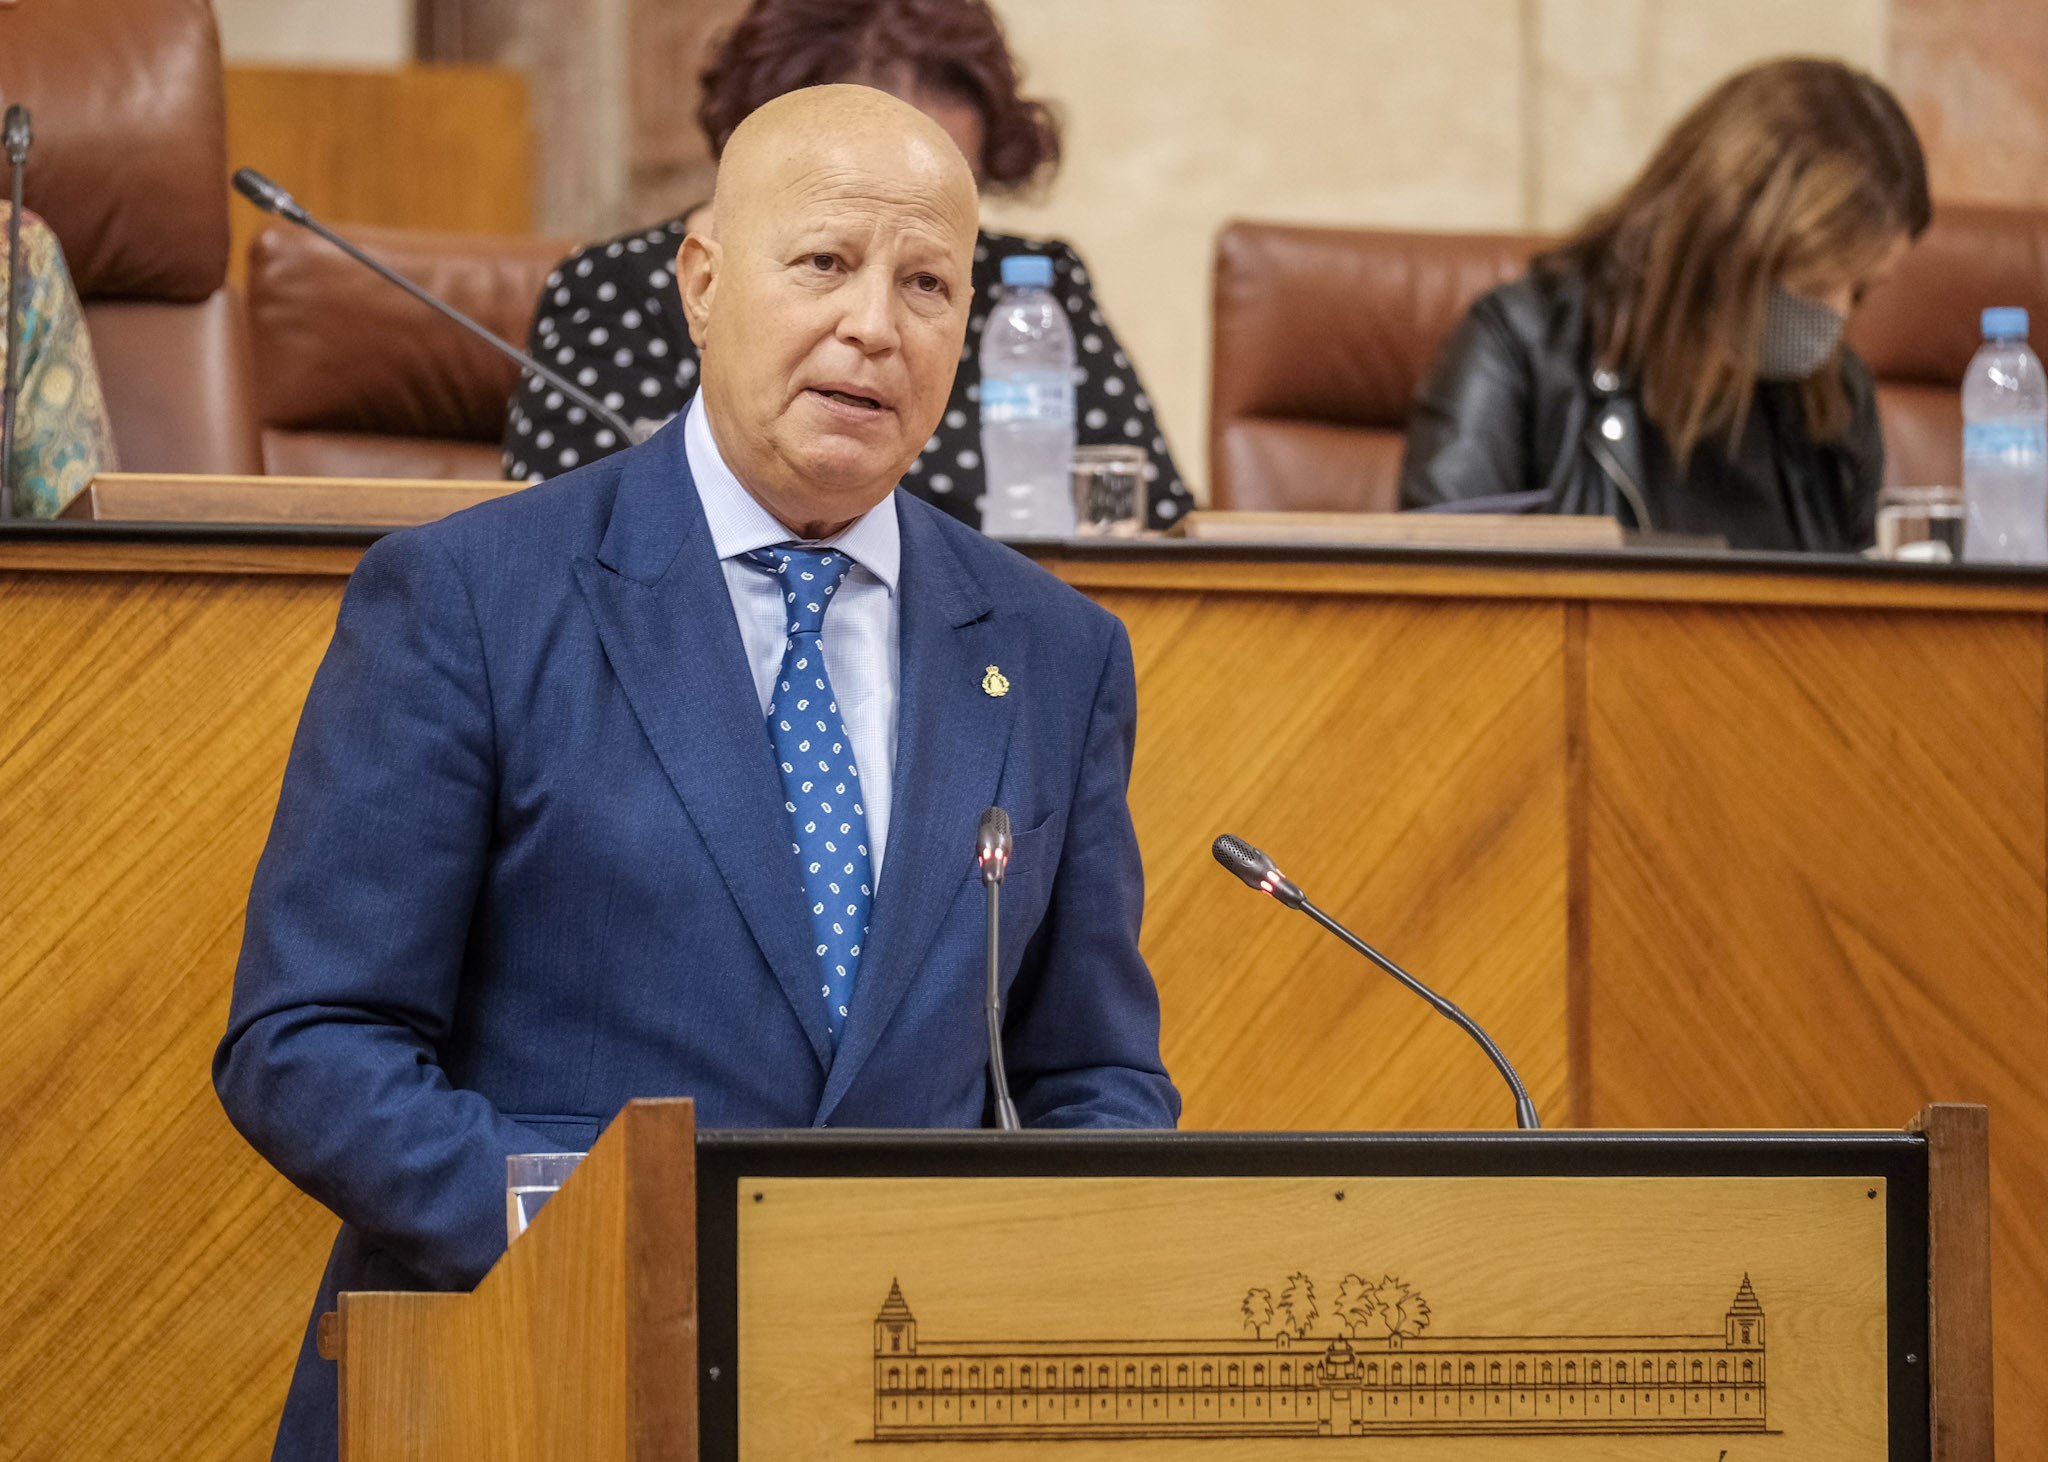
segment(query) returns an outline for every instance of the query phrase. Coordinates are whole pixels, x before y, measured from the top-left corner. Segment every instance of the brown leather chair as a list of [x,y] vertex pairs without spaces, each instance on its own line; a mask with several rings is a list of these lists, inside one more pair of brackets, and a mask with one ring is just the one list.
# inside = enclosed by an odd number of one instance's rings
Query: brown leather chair
[[[1531,235],[1402,233],[1233,222],[1219,236],[1216,259],[1210,472],[1212,505],[1229,509],[1385,511],[1397,506],[1400,457],[1412,400],[1452,328],[1477,296],[1520,273],[1545,240]],[[2037,323],[2037,341],[2048,342],[2048,212],[1951,205],[1941,209],[1930,231],[1858,313],[1848,336],[1877,377],[1890,481],[1953,484],[1960,476],[1959,383],[1978,340],[1978,312],[1990,304],[2025,305]]]
[[85,309],[123,467],[131,470],[247,473],[260,470],[245,327],[239,301],[226,289],[228,237],[224,107],[218,38],[208,0],[29,0],[0,8],[0,91],[33,111],[36,138],[26,172],[25,204],[49,222],[63,248]]
[[1517,235],[1407,233],[1289,226],[1238,221],[1226,225],[1218,239],[1214,287],[1210,475],[1211,505],[1222,510],[1389,511],[1395,507],[1403,439],[1415,389],[1472,299],[1521,273],[1541,240]]
[[1961,382],[1970,359],[1981,342],[1980,315],[1985,306],[2010,305],[2028,308],[2036,352],[2048,347],[2048,211],[1951,205],[1938,209],[1934,223],[1884,286],[1873,292],[1852,321],[1848,338],[1876,375],[1887,453],[1887,479],[1896,484],[1958,484],[1961,470]]
[[[450,478],[501,477],[500,446],[509,398],[521,379],[517,366],[307,231],[273,224],[250,245],[249,295],[266,471],[279,475]],[[547,274],[575,245],[566,239],[472,235],[349,226],[340,231],[385,263],[501,336],[523,347]]]

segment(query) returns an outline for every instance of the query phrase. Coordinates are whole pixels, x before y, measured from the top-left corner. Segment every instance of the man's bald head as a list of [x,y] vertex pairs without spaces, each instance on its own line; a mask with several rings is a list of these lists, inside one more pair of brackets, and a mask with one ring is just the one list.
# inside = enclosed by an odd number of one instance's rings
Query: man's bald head
[[777,188],[810,167],[889,165],[895,153],[955,208],[971,234],[978,225],[978,195],[971,168],[946,130],[924,113],[888,92],[855,84],[829,84],[800,89],[774,98],[750,114],[731,135],[721,156],[712,205],[713,233],[723,237],[727,227],[745,227],[755,219],[757,206],[774,198]]
[[946,132],[925,115],[881,90],[834,84],[791,92],[756,110],[733,134],[722,157],[709,228],[686,237],[676,266],[685,313],[702,358],[701,389],[714,440],[741,483],[781,521],[807,538],[836,530],[884,499],[936,428],[950,392],[967,328],[978,205],[971,169]]

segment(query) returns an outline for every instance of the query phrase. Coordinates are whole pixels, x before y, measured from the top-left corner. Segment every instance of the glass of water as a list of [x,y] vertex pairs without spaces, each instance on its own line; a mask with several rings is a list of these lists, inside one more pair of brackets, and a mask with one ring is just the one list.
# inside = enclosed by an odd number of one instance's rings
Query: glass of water
[[552,1153],[510,1154],[507,1159],[506,1211],[508,1244],[521,1235],[550,1196],[554,1195],[586,1153]]
[[1877,557],[1890,560],[1943,564],[1962,561],[1965,529],[1965,501],[1961,489],[1953,486],[1926,486],[1922,487],[1886,487],[1879,495],[1877,521]]
[[1146,523],[1145,471],[1149,460],[1144,447],[1112,444],[1076,446],[1073,461],[1073,482],[1077,536],[1132,536],[1141,531]]

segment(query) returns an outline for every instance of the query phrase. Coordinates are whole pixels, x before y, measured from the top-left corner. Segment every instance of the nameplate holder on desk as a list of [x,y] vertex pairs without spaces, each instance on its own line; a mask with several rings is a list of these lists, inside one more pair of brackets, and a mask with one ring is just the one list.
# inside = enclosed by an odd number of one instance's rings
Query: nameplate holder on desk
[[1549,549],[1559,551],[1623,548],[1624,537],[1620,522],[1610,518],[1571,515],[1392,513],[1242,512],[1201,510],[1188,514],[1172,531],[1179,536],[1200,541],[1374,547]]
[[108,522],[189,523],[405,527],[430,522],[457,511],[520,490],[525,484],[498,480],[442,480],[101,473],[62,511],[61,518]]

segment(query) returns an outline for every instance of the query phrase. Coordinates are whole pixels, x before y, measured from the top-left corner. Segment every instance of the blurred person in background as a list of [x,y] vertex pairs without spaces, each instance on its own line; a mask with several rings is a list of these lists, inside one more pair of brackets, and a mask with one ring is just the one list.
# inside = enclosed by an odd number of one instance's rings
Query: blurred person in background
[[[54,518],[98,473],[116,466],[112,434],[81,306],[54,232],[40,218],[24,211],[21,230],[22,289],[13,338],[0,343],[6,367],[11,368],[18,352],[22,369],[11,464],[17,517]],[[8,251],[4,243],[12,204],[0,198],[0,312],[10,286]]]
[[[703,75],[699,122],[716,158],[740,122],[762,104],[794,89],[833,82],[855,82],[888,91],[937,121],[957,143],[984,194],[1020,192],[1048,182],[1061,161],[1058,123],[1045,103],[1019,95],[1019,72],[986,0],[757,0],[721,41]],[[1164,528],[1193,505],[1135,369],[1108,326],[1080,257],[1064,242],[1031,240],[981,231],[973,257],[974,306],[947,410],[930,442],[903,479],[904,490],[977,527],[985,485],[978,408],[981,336],[1007,254],[1042,253],[1054,261],[1053,295],[1068,311],[1077,353],[1076,425],[1079,443],[1143,446],[1151,526]],[[580,250],[549,277],[530,333],[528,349],[636,424],[659,425],[680,412],[697,386],[699,362],[682,317],[673,259],[687,231],[706,227],[707,203],[665,222]],[[512,478],[537,482],[629,445],[543,382],[531,380],[513,395],[504,440],[504,471]]]
[[1418,393],[1400,477],[1404,509],[1526,493],[1540,511],[1612,516],[1637,529],[1720,536],[1737,549],[1855,552],[1871,542],[1884,458],[1871,373],[1841,341],[1849,315],[1927,227],[1931,211],[1923,151],[1898,101],[1873,77],[1831,60],[1787,59],[1762,64],[1726,79],[1677,124],[1636,179],[1561,245],[1536,259],[1527,275],[1484,296],[1472,306]]

